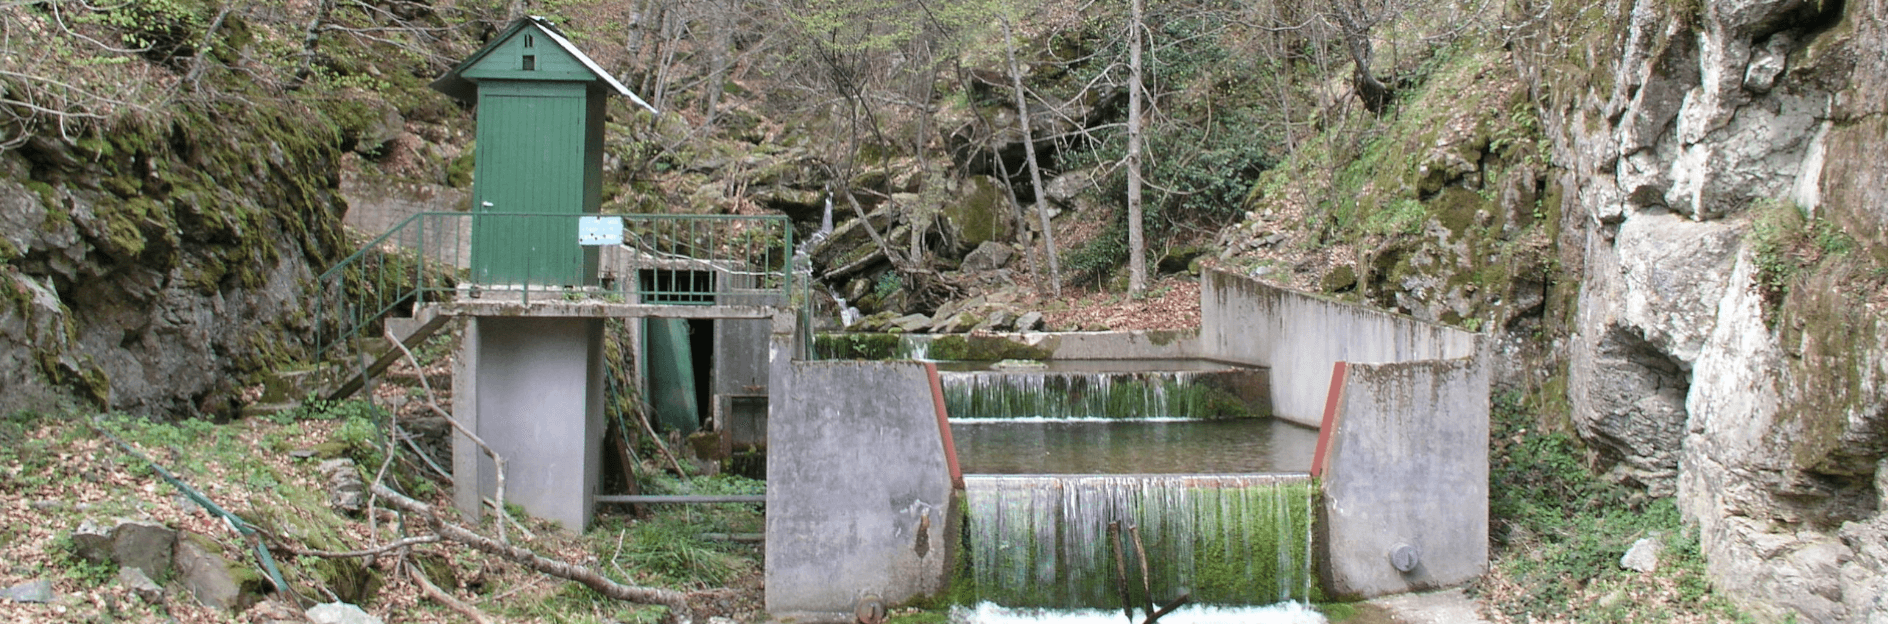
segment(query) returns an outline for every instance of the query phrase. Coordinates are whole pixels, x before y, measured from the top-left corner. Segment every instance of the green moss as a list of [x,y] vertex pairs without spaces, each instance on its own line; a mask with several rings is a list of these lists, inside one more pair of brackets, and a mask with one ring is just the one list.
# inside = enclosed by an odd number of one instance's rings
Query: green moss
[[1490,202],[1475,191],[1458,187],[1451,187],[1442,191],[1427,204],[1431,214],[1445,227],[1458,236],[1466,234],[1470,227],[1474,226],[1478,217],[1478,213],[1494,211]]
[[[277,488],[284,503],[263,502],[251,511],[250,520],[274,534],[292,536],[307,548],[337,551],[353,550],[346,533],[347,521],[334,514],[318,490],[303,490],[292,488]],[[378,573],[358,558],[311,558],[294,560],[295,565],[306,568],[322,584],[322,588],[348,603],[365,604],[371,601],[383,584]],[[441,576],[431,576],[437,581]]]
[[455,188],[468,188],[472,185],[476,159],[476,145],[470,145],[456,158],[450,164],[447,169],[447,184]]
[[916,613],[894,616],[891,621],[909,624],[938,624],[942,621],[948,621],[947,610],[953,606],[974,604],[978,599],[976,579],[970,568],[971,554],[965,546],[970,535],[969,510],[964,489],[954,489],[951,495],[950,518],[945,535],[950,535],[953,543],[949,546],[951,555],[945,588],[940,593],[916,596],[900,606],[920,610]]
[[961,189],[956,202],[945,207],[944,212],[951,222],[957,226],[960,245],[969,250],[984,242],[1003,239],[1009,236],[1009,218],[1007,197],[998,184],[988,177],[971,177],[966,183],[969,188]]
[[841,333],[815,335],[814,352],[822,359],[875,360],[889,360],[903,357],[903,341],[899,335],[880,333]]
[[1355,271],[1351,265],[1340,265],[1327,272],[1321,280],[1321,287],[1324,292],[1335,293],[1353,289],[1357,286],[1358,279]]
[[948,384],[943,390],[947,412],[955,415],[988,418],[1060,417],[1133,419],[1157,417],[1217,419],[1238,418],[1269,415],[1269,406],[1248,401],[1212,377],[1175,378],[1165,374],[1111,374],[1104,376],[1081,374],[1047,374],[1019,384],[995,383]]
[[[1042,511],[1009,508],[1000,500],[978,502],[993,508],[972,510],[971,522],[994,521],[998,515],[1010,520],[1002,527],[972,527],[974,539],[996,540],[1000,546],[973,543],[972,571],[978,578],[977,597],[1013,607],[1080,607],[1118,609],[1121,601],[1113,563],[1119,555],[1130,572],[1129,595],[1135,605],[1167,600],[1184,587],[1194,603],[1227,605],[1270,604],[1285,596],[1295,600],[1322,600],[1310,561],[1307,538],[1316,489],[1310,482],[1192,489],[1183,497],[1156,491],[1129,495],[1121,519],[1121,553],[1099,527],[1082,527],[1099,538],[1087,541],[1066,539],[1070,522],[1090,522],[1096,519],[1063,508],[1058,515],[1042,515]],[[1147,596],[1138,578],[1144,563],[1156,596]],[[1148,557],[1141,562],[1134,546],[1136,532]],[[1053,571],[1054,578],[1039,577],[1039,573]],[[1045,524],[1058,527],[1039,534]],[[1039,535],[1055,541],[1040,544]]]
[[[1818,265],[1804,269],[1811,273],[1795,281],[1778,314],[1779,343],[1799,349],[1790,361],[1782,417],[1796,424],[1798,431],[1788,439],[1797,468],[1842,478],[1872,475],[1874,469],[1868,444],[1851,441],[1850,423],[1856,412],[1875,400],[1865,383],[1871,353],[1882,341],[1884,320],[1871,312],[1862,294],[1875,291],[1887,280],[1880,276],[1865,277],[1874,272],[1858,254],[1826,258]],[[1857,287],[1872,281],[1874,287]]]
[[1149,330],[1144,333],[1149,342],[1157,346],[1166,346],[1192,334],[1176,330]]

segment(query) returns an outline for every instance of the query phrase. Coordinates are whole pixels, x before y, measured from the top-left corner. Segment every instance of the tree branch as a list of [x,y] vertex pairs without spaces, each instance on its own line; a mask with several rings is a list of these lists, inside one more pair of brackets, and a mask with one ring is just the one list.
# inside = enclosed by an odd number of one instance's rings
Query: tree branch
[[501,556],[539,572],[577,582],[613,599],[668,607],[672,624],[689,624],[692,620],[692,612],[683,593],[671,590],[619,584],[586,567],[541,556],[527,549],[502,543],[440,518],[432,507],[394,491],[380,483],[373,483],[372,491],[391,505],[418,516],[441,536],[490,554]]

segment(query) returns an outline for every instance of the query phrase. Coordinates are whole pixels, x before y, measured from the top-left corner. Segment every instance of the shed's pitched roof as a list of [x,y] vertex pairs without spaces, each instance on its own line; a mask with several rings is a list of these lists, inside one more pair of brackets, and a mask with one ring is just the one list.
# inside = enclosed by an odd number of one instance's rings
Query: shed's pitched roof
[[548,20],[539,16],[526,16],[518,19],[502,33],[486,45],[429,85],[433,89],[459,100],[468,103],[476,101],[476,82],[461,76],[464,72],[525,28],[534,28],[556,43],[560,48],[578,61],[613,91],[628,98],[637,105],[653,113],[658,111],[634,93],[575,46]]

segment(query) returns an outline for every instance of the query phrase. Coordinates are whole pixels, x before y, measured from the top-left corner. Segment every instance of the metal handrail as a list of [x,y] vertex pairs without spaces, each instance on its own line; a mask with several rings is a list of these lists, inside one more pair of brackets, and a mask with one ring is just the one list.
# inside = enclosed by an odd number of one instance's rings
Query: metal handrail
[[[792,223],[784,215],[573,214],[426,212],[412,215],[317,277],[314,317],[316,358],[398,309],[428,301],[450,301],[463,296],[488,299],[514,297],[528,305],[533,297],[661,304],[724,303],[789,307],[794,293]],[[585,217],[617,217],[623,220],[623,239],[616,245],[581,245],[577,239],[578,219]]]

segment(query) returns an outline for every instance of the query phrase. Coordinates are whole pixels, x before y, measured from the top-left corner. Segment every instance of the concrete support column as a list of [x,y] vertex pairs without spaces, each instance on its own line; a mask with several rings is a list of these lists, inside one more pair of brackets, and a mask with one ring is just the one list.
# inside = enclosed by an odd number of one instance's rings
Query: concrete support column
[[[592,515],[604,425],[604,396],[603,327],[601,319],[472,317],[468,323],[454,379],[455,415],[507,461],[506,503],[516,503],[535,516],[552,520],[575,532],[585,529]],[[469,438],[454,434],[455,504],[472,518],[481,516],[480,498],[496,495],[496,466]]]

